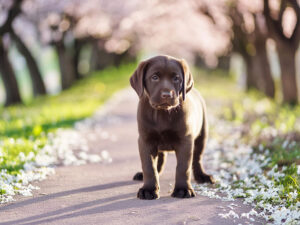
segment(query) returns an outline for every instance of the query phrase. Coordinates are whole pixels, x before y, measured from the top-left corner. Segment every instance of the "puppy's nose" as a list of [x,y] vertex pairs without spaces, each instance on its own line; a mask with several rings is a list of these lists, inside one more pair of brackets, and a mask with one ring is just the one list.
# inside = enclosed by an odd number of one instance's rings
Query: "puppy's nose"
[[175,97],[174,96],[174,95],[173,91],[162,91],[161,94],[161,98],[166,99]]

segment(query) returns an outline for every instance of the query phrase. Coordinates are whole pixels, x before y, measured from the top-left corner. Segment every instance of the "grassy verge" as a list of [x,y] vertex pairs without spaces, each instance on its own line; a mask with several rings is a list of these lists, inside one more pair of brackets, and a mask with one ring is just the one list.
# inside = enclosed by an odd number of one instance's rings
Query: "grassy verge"
[[110,68],[100,72],[96,72],[90,76],[77,82],[72,88],[63,92],[56,96],[47,96],[38,98],[26,105],[18,105],[0,109],[0,171],[3,170],[10,174],[18,174],[23,167],[24,163],[29,160],[34,162],[34,156],[44,145],[47,141],[47,134],[59,128],[71,127],[77,121],[89,116],[116,91],[128,85],[128,80],[130,75],[134,69],[135,65],[124,65],[119,68]]
[[270,152],[272,159],[271,167],[277,164],[280,166],[294,164],[292,163],[300,164],[300,106],[295,106],[283,105],[269,98],[258,92],[254,91],[246,93],[239,90],[232,78],[228,78],[224,74],[214,75],[216,74],[204,75],[204,71],[198,71],[203,76],[198,76],[196,80],[198,87],[206,98],[214,98],[220,100],[223,105],[219,115],[225,119],[239,125],[243,125],[245,130],[244,141],[250,142],[255,149],[258,150],[258,148],[268,150],[266,153]]
[[[253,201],[260,202],[259,207],[270,204],[280,208],[293,206],[297,208],[300,203],[300,106],[293,106],[283,105],[255,91],[245,93],[238,89],[233,79],[224,74],[207,73],[203,71],[195,71],[201,76],[196,76],[196,85],[210,104],[209,109],[217,108],[217,116],[229,122],[243,130],[239,142],[249,145],[253,148],[252,159],[256,160],[263,159],[264,163],[259,161],[263,174],[261,175],[257,174],[252,179],[254,186],[250,188],[243,180],[238,180],[232,183],[232,189],[242,190],[243,196],[246,197],[250,189],[259,192]],[[268,180],[262,181],[262,176]]]

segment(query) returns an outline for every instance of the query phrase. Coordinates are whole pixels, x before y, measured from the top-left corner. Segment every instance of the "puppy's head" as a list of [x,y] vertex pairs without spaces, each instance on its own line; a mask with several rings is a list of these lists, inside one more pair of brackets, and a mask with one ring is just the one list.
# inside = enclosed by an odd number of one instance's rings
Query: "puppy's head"
[[149,100],[151,106],[156,109],[169,110],[173,108],[178,106],[180,102],[180,95],[184,101],[185,99],[185,95],[192,89],[193,85],[193,79],[188,67],[187,63],[183,60],[178,59],[168,56],[157,56],[141,62],[130,79],[131,87],[136,91],[140,98],[146,96]]

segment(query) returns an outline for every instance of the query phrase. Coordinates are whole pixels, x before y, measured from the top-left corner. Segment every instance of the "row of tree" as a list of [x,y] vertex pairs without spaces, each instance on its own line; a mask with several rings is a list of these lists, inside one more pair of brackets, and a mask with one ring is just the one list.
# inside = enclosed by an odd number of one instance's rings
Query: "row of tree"
[[[92,50],[88,68],[89,72],[113,65],[117,66],[122,62],[126,60],[134,60],[136,54],[127,47],[120,50],[116,48],[109,52],[104,48],[104,44],[111,35],[109,28],[108,31],[103,30],[104,25],[96,27],[94,22],[100,22],[101,23],[101,9],[94,7],[96,2],[90,1],[84,5],[93,7],[82,11],[74,6],[79,2],[73,1],[66,1],[62,4],[56,0],[43,1],[35,0],[2,0],[0,3],[0,13],[6,14],[5,18],[0,25],[0,73],[5,89],[6,97],[5,106],[22,102],[14,67],[9,56],[9,49],[15,46],[20,55],[24,57],[31,79],[33,92],[33,96],[46,95],[46,87],[36,58],[32,52],[31,47],[24,40],[28,36],[36,41],[41,45],[51,46],[57,54],[61,80],[61,86],[62,90],[69,88],[74,82],[84,76],[80,70],[80,60],[83,49],[88,45]],[[29,34],[23,31],[30,28],[34,28]],[[93,16],[95,21],[89,21]],[[84,19],[88,21],[84,25]],[[98,12],[100,15],[95,15]]]
[[[240,6],[231,6],[229,12],[230,18],[232,18],[233,36],[232,42],[233,50],[241,54],[247,66],[247,88],[255,88],[262,91],[268,96],[274,98],[275,92],[275,87],[270,68],[270,64],[267,55],[266,43],[268,39],[272,39],[275,43],[280,65],[281,75],[281,87],[284,102],[295,104],[298,102],[298,94],[296,74],[296,53],[299,46],[300,38],[300,8],[297,0],[281,0],[278,8],[271,9],[268,0],[263,0],[262,4],[263,9],[259,8],[252,11],[247,12],[252,22],[251,28],[247,27],[247,19],[243,13],[243,9],[238,10]],[[287,22],[291,24],[284,24],[284,16],[289,16],[293,17],[292,21]],[[286,30],[285,26],[291,26],[294,25],[290,31]]]
[[[6,105],[17,103],[21,101],[18,85],[12,64],[8,55],[9,50],[13,42],[20,54],[25,58],[32,82],[34,96],[47,93],[37,61],[25,40],[27,36],[33,37],[42,45],[52,46],[58,57],[62,90],[70,87],[74,81],[83,77],[80,67],[82,51],[89,45],[92,53],[89,62],[90,71],[102,69],[108,65],[117,65],[126,60],[134,59],[139,51],[160,52],[186,58],[191,62],[199,59],[209,66],[227,66],[232,53],[240,53],[246,65],[246,87],[258,89],[270,97],[275,97],[275,86],[270,67],[266,44],[268,40],[272,39],[276,45],[281,71],[281,89],[284,102],[294,104],[298,102],[298,91],[296,79],[296,52],[299,46],[300,38],[300,3],[296,0],[189,0],[185,1],[175,0],[145,1],[133,0],[122,1],[98,0],[67,0],[63,1],[55,0],[0,0],[0,13],[7,14],[2,21],[0,16],[0,71],[6,92]],[[33,27],[31,33],[24,32],[25,27]]]

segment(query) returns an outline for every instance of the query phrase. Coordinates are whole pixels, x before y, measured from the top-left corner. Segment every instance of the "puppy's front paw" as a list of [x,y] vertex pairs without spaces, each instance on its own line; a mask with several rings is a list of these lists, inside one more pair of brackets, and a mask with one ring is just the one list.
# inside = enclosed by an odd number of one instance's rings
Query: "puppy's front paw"
[[156,199],[160,198],[159,197],[159,191],[155,189],[152,189],[140,188],[137,194],[137,197],[141,199],[151,200]]
[[180,198],[188,198],[195,197],[196,195],[193,189],[191,188],[176,188],[176,186],[171,196],[173,197]]
[[203,173],[201,174],[200,174],[196,176],[195,177],[196,182],[200,184],[201,183],[207,183],[214,184],[215,182],[214,178],[213,177],[213,176]]

